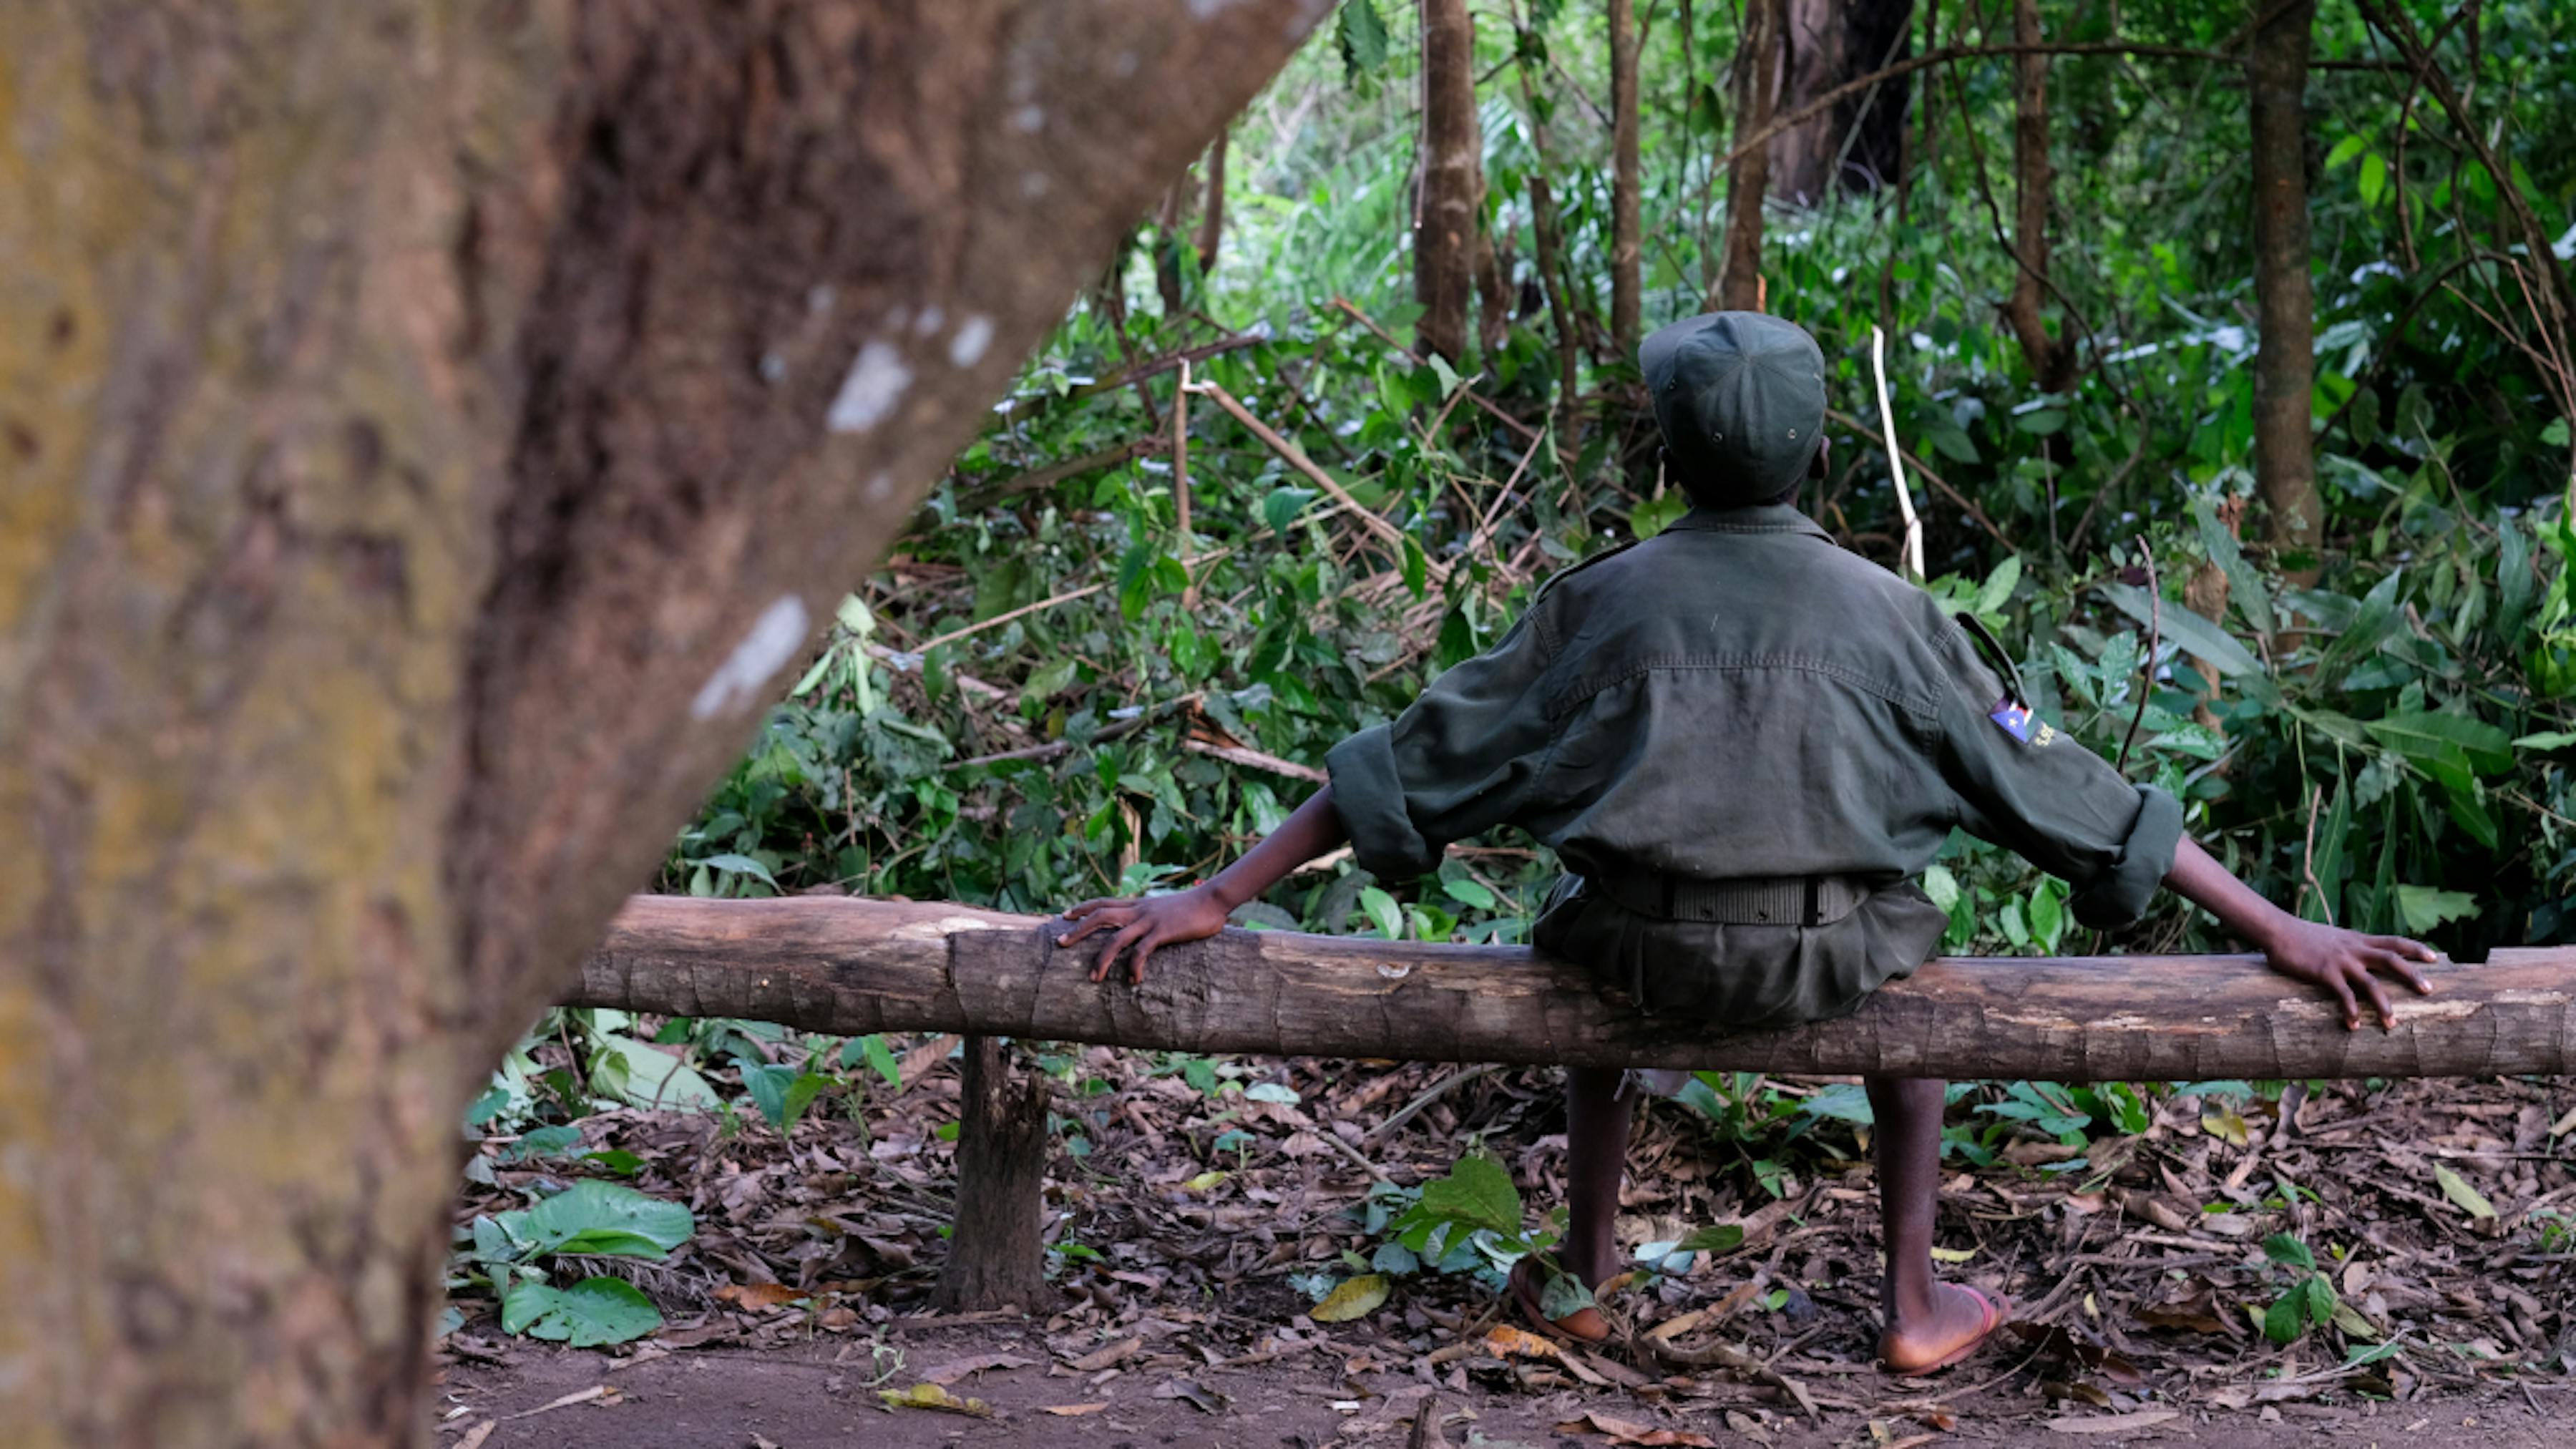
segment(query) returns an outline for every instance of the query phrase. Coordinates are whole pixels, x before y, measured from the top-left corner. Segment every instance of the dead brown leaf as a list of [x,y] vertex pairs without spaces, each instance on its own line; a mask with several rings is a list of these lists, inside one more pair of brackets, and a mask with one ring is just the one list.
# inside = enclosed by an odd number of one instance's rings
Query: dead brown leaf
[[1143,1343],[1142,1338],[1132,1337],[1111,1343],[1070,1361],[1068,1366],[1079,1372],[1094,1372],[1120,1365],[1138,1353]]
[[988,1352],[945,1362],[923,1370],[919,1376],[923,1382],[943,1386],[952,1385],[973,1374],[992,1369],[1010,1369],[1030,1366],[1036,1360],[1005,1352]]
[[1559,1423],[1555,1427],[1558,1433],[1589,1433],[1605,1436],[1614,1444],[1644,1446],[1684,1446],[1688,1449],[1717,1449],[1717,1441],[1696,1432],[1656,1427],[1594,1411],[1578,1419]]
[[809,1297],[806,1291],[775,1282],[730,1283],[716,1289],[712,1295],[715,1301],[745,1311],[757,1312],[775,1310]]
[[1058,1417],[1078,1417],[1105,1411],[1109,1406],[1108,1401],[1103,1400],[1061,1405],[1041,1406],[1041,1412]]

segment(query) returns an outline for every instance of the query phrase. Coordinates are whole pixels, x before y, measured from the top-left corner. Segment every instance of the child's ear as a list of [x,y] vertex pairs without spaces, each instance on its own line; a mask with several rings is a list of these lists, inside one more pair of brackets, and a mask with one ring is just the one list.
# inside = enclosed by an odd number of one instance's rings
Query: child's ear
[[1830,450],[1830,435],[1818,438],[1818,445],[1808,470],[1809,476],[1818,480],[1826,479],[1829,475],[1828,461]]

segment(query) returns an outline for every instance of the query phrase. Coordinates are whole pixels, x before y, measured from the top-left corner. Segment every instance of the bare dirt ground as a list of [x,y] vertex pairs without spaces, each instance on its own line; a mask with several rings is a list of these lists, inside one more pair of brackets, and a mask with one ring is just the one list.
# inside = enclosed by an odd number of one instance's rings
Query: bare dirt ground
[[[1362,1270],[1386,1240],[1383,1205],[1479,1145],[1509,1166],[1534,1216],[1559,1200],[1564,1141],[1552,1074],[1314,1061],[1206,1064],[1087,1049],[1056,1060],[1062,1151],[1050,1167],[1049,1234],[1058,1300],[1037,1317],[957,1322],[925,1316],[949,1210],[953,1068],[936,1040],[915,1046],[900,1089],[858,1086],[782,1139],[759,1120],[619,1112],[586,1119],[583,1146],[634,1153],[639,1188],[691,1205],[698,1232],[667,1264],[618,1266],[663,1307],[666,1328],[617,1354],[566,1350],[501,1336],[486,1298],[460,1297],[467,1321],[444,1342],[442,1448],[814,1445],[1308,1446],[1720,1444],[1871,1446],[2094,1443],[2576,1445],[2576,1305],[2569,1296],[2576,1082],[2331,1084],[2316,1093],[2162,1098],[2124,1133],[2106,1110],[2083,1129],[2014,1115],[2029,1099],[1982,1087],[1951,1113],[1976,1139],[1944,1194],[1941,1237],[1952,1275],[2011,1293],[2021,1323],[1975,1360],[1919,1384],[1890,1380],[1872,1366],[1878,1266],[1866,1129],[1835,1117],[1833,1083],[1728,1081],[1692,1104],[1654,1102],[1635,1135],[1620,1235],[1631,1247],[1733,1222],[1743,1246],[1681,1259],[1611,1304],[1627,1335],[1601,1350],[1548,1353],[1509,1332],[1488,1278],[1423,1270],[1393,1275],[1385,1304],[1348,1323],[1311,1321],[1315,1295]],[[458,1208],[460,1225],[592,1168],[567,1160],[488,1162]],[[2309,1272],[2281,1262],[2275,1234],[2308,1248],[2332,1308],[2285,1348],[2265,1337],[2260,1317]],[[981,1400],[981,1415],[888,1403],[907,1391]]]

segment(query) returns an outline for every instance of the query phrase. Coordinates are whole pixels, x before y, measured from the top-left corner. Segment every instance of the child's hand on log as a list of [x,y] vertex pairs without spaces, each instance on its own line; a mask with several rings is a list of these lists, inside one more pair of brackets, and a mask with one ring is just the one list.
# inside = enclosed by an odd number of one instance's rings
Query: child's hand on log
[[1090,980],[1102,982],[1123,952],[1128,956],[1130,985],[1142,985],[1147,958],[1157,947],[1203,939],[1217,934],[1226,923],[1227,909],[1205,884],[1182,892],[1139,899],[1091,899],[1076,905],[1063,914],[1079,925],[1056,939],[1059,947],[1070,947],[1102,931],[1115,931],[1098,956]]
[[2366,934],[2290,917],[2264,951],[2273,970],[2297,980],[2323,986],[2341,1000],[2347,1030],[2360,1028],[2362,998],[2366,998],[2385,1029],[2394,1029],[2394,1005],[2380,975],[2403,982],[2419,994],[2430,994],[2431,987],[2412,963],[2437,961],[2438,953],[2425,944],[2406,938]]

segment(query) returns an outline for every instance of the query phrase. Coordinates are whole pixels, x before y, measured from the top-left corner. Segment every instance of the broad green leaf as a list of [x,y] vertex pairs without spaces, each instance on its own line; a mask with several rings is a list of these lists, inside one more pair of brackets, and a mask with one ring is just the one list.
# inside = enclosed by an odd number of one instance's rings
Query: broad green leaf
[[1743,1226],[1733,1223],[1723,1223],[1700,1228],[1680,1240],[1676,1247],[1676,1251],[1724,1253],[1730,1252],[1741,1246],[1746,1235]]
[[2446,1165],[2436,1163],[2434,1170],[2435,1177],[2445,1197],[2474,1219],[2484,1219],[2496,1217],[2496,1211],[2490,1202],[2457,1173]]
[[2359,191],[2365,203],[2376,206],[2385,192],[2388,167],[2385,157],[2373,150],[2362,157],[2359,179]]
[[853,1040],[844,1047],[840,1061],[845,1068],[854,1064],[854,1057],[868,1066],[889,1086],[899,1087],[901,1083],[899,1060],[882,1034],[870,1034]]
[[1385,23],[1373,0],[1344,0],[1337,17],[1336,42],[1345,66],[1346,79],[1354,80],[1382,69],[1388,60],[1390,37]]
[[2152,625],[2165,641],[2179,646],[2185,653],[2206,661],[2225,676],[2242,680],[2247,694],[2266,702],[2278,702],[2278,692],[2251,653],[2222,628],[2180,604],[2168,601],[2158,604],[2141,589],[2115,581],[2098,586],[2106,599],[2141,625]]
[[604,1347],[630,1342],[658,1330],[664,1320],[652,1301],[631,1283],[599,1275],[559,1290],[541,1282],[525,1281],[513,1286],[503,1299],[503,1331],[566,1344],[576,1348]]
[[2368,137],[2357,134],[2343,136],[2326,155],[2325,169],[2338,169],[2351,161],[2365,150],[2369,143]]
[[2293,1289],[2276,1298],[2262,1317],[2262,1327],[2266,1337],[2275,1344],[2287,1345],[2295,1341],[2305,1329],[2304,1303],[2304,1287]]
[[1444,892],[1459,903],[1474,909],[1491,910],[1497,905],[1497,898],[1487,887],[1473,880],[1443,881]]
[[2551,751],[2576,745],[2576,732],[2557,731],[2532,734],[2515,738],[2511,743],[2516,750]]
[[1246,1088],[1244,1094],[1247,1100],[1293,1106],[1301,1101],[1300,1094],[1284,1084],[1271,1082],[1261,1082]]
[[1316,490],[1297,486],[1284,486],[1273,489],[1263,502],[1263,515],[1265,523],[1275,532],[1285,534],[1293,527],[1298,516],[1318,494]]
[[2477,917],[2482,910],[2475,897],[2467,893],[2399,883],[2396,888],[2398,909],[2407,931],[2418,933],[2428,932],[2452,921]]
[[656,1257],[686,1241],[694,1230],[694,1220],[686,1205],[656,1199],[631,1188],[587,1178],[526,1210],[524,1215],[504,1214],[503,1224],[532,1245],[534,1253],[611,1251],[590,1244],[631,1239],[654,1251],[639,1251],[632,1247],[614,1250],[637,1256]]
[[697,864],[717,871],[749,875],[758,879],[775,890],[779,885],[767,867],[752,857],[735,853],[727,853],[704,858]]
[[1938,863],[1926,866],[1921,879],[1922,889],[1935,905],[1947,915],[1956,908],[1961,896],[1961,889],[1955,877],[1947,867]]
[[1994,614],[2002,609],[2022,577],[2023,567],[2020,554],[2008,554],[1991,572],[1980,588],[1974,608],[1981,616]]
[[1654,537],[1688,510],[1688,498],[1678,489],[1670,489],[1661,497],[1639,503],[1630,510],[1630,528],[1635,537],[1642,539]]
[[2203,495],[2192,500],[2191,509],[2205,554],[2219,567],[2229,583],[2229,598],[2259,634],[2268,638],[2278,632],[2278,623],[2268,591],[2260,575],[2245,560],[2237,539],[2219,520],[2213,500]]
[[1585,1309],[1598,1306],[1595,1295],[1578,1277],[1570,1273],[1556,1272],[1548,1275],[1540,1295],[1540,1313],[1552,1321],[1565,1319]]
[[2300,1240],[2288,1234],[2272,1234],[2264,1240],[2263,1247],[2265,1254],[2272,1262],[2304,1270],[2315,1270],[2316,1264],[2312,1251]]
[[1402,913],[1391,895],[1378,887],[1368,886],[1360,892],[1360,903],[1363,911],[1383,938],[1390,940],[1402,939]]
[[715,1108],[721,1101],[713,1086],[698,1071],[675,1056],[628,1037],[612,1034],[594,1040],[591,1084],[594,1091],[633,1106],[671,1110],[702,1110]]
[[2423,761],[2463,757],[2481,773],[2496,774],[2512,769],[2511,740],[2503,729],[2464,716],[2435,712],[2414,712],[2365,722],[2365,728],[2383,743],[2412,760]]
[[1454,1221],[1508,1235],[1521,1232],[1524,1206],[1507,1170],[1493,1157],[1477,1154],[1460,1158],[1447,1177],[1425,1184],[1419,1204],[1426,1216]]

